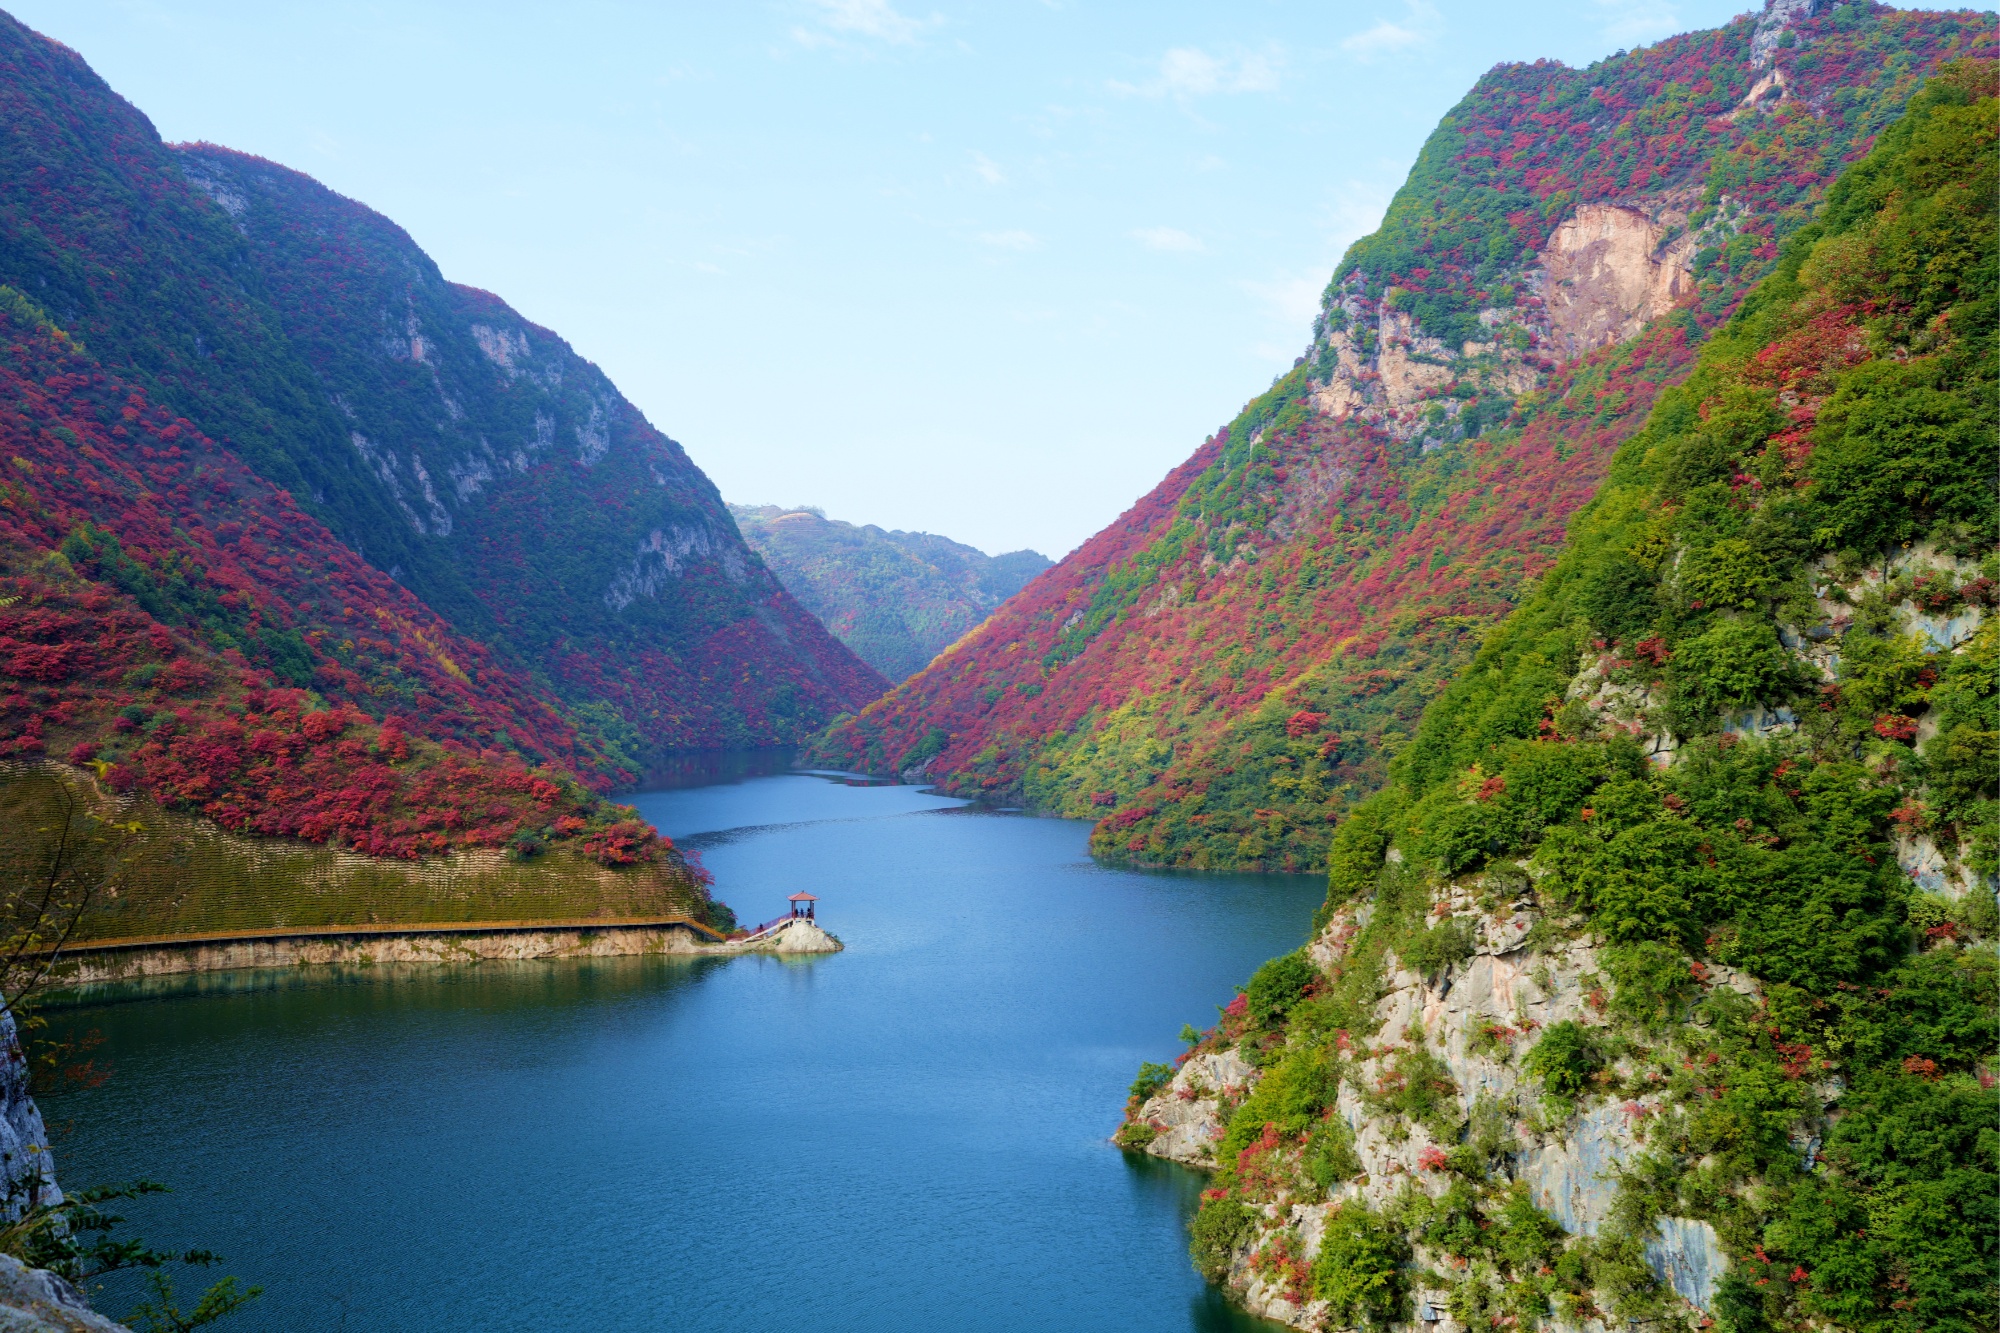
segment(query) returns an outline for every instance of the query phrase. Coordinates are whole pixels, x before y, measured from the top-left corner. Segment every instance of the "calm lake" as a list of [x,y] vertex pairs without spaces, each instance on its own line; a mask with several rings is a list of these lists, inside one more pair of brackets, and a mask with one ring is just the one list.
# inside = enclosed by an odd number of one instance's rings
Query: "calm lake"
[[[809,888],[846,952],[811,959],[621,960],[242,974],[205,994],[158,995],[54,1013],[57,1027],[101,1030],[111,1081],[46,1103],[65,1185],[151,1177],[175,1191],[126,1210],[153,1245],[210,1247],[265,1296],[221,1327],[242,1330],[1009,1330],[1275,1329],[1231,1312],[1189,1267],[1184,1229],[1202,1178],[1108,1145],[1139,1061],[1171,1059],[1182,1023],[1205,1027],[1257,963],[1300,942],[1324,887],[1318,878],[1148,874],[1099,868],[1086,857],[1087,824],[974,811],[911,787],[855,785],[824,776],[773,774],[631,797],[664,832],[701,851],[722,896],[749,922],[778,915],[788,892]],[[137,1291],[121,1281],[101,1294],[100,1308],[122,1317]]]

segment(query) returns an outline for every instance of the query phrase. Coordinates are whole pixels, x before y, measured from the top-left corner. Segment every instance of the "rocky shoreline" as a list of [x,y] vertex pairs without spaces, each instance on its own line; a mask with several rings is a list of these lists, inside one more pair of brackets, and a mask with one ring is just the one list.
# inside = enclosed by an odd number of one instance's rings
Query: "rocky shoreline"
[[[1261,1250],[1289,1242],[1309,1265],[1319,1250],[1329,1215],[1350,1202],[1381,1209],[1409,1187],[1436,1197],[1449,1183],[1436,1165],[1457,1143],[1436,1141],[1424,1123],[1369,1107],[1363,1091],[1396,1081],[1400,1056],[1413,1047],[1432,1053],[1446,1070],[1462,1118],[1482,1105],[1504,1108],[1511,1144],[1504,1173],[1526,1187],[1533,1203],[1573,1236],[1594,1236],[1612,1217],[1621,1168],[1643,1152],[1648,1119],[1663,1109],[1657,1095],[1592,1104],[1566,1120],[1535,1114],[1537,1086],[1513,1050],[1520,1036],[1566,1022],[1602,1030],[1602,967],[1597,945],[1588,937],[1534,944],[1528,936],[1539,914],[1524,901],[1498,910],[1483,908],[1464,887],[1449,886],[1433,910],[1472,929],[1471,955],[1428,978],[1388,954],[1374,1014],[1378,1033],[1346,1052],[1353,1065],[1329,1111],[1349,1129],[1357,1170],[1320,1200],[1267,1202],[1252,1234],[1234,1255],[1223,1284],[1251,1313],[1303,1329],[1328,1328],[1325,1302],[1301,1299],[1296,1284],[1254,1262]],[[1127,1146],[1200,1170],[1213,1170],[1230,1117],[1265,1075],[1235,1048],[1190,1052],[1165,1087],[1138,1107],[1127,1123],[1154,1132],[1142,1145],[1127,1137]],[[1644,1256],[1658,1278],[1698,1319],[1710,1303],[1727,1260],[1712,1226],[1692,1219],[1663,1218]],[[1334,971],[1367,923],[1373,906],[1362,903],[1339,910],[1305,950],[1323,976]],[[1414,1303],[1435,1316],[1420,1325],[1431,1333],[1471,1333],[1446,1314],[1444,1292],[1417,1291]],[[1757,998],[1755,983],[1723,966],[1710,966],[1706,983]],[[1598,1321],[1586,1321],[1572,1333],[1605,1333]]]
[[[0,1214],[10,1221],[18,1219],[26,1208],[63,1202],[43,1118],[29,1091],[29,1071],[12,1012],[0,1007],[0,1190],[5,1192]],[[73,1285],[50,1271],[31,1268],[10,1255],[0,1254],[0,1329],[8,1333],[130,1333],[126,1328],[96,1313]]]
[[430,932],[416,926],[407,930],[334,932],[158,944],[77,955],[62,979],[63,985],[82,986],[188,974],[290,967],[390,963],[460,963],[649,955],[724,956],[747,953],[802,955],[838,952],[845,946],[810,920],[799,920],[755,940],[709,940],[691,925],[565,925],[559,928],[509,927],[466,927]]

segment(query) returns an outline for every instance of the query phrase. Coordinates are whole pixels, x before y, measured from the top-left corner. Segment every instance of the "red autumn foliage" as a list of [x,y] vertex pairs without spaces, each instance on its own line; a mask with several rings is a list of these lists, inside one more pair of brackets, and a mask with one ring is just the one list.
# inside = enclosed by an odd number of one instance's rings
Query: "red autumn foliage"
[[[1941,60],[1994,44],[1990,26],[1969,16],[1874,9],[1850,20],[1802,19],[1799,47],[1778,52],[1787,94],[1747,105],[1749,20],[1673,38],[1577,71],[1551,62],[1496,68],[1446,120],[1384,229],[1351,251],[1339,277],[1364,322],[1380,315],[1394,285],[1397,309],[1449,329],[1497,298],[1477,273],[1492,255],[1526,259],[1577,203],[1707,182],[1744,206],[1703,260],[1693,304],[1625,343],[1558,365],[1550,345],[1527,352],[1546,380],[1531,400],[1497,402],[1448,472],[1428,469],[1408,430],[1327,417],[1314,407],[1318,348],[1127,512],[1001,609],[953,651],[817,743],[817,757],[843,766],[886,772],[934,731],[951,737],[927,770],[946,790],[1025,797],[1078,815],[1106,785],[1103,771],[1061,788],[1074,737],[1145,725],[1165,760],[1116,790],[1119,804],[1152,812],[1144,821],[1100,821],[1092,852],[1146,863],[1299,870],[1323,866],[1332,821],[1386,777],[1388,734],[1407,735],[1419,711],[1560,545],[1568,515],[1595,491],[1618,444],[1643,418],[1659,391],[1686,375],[1699,342],[1770,268],[1780,234],[1803,223],[1833,178]],[[1771,351],[1757,370],[1809,399],[1825,375],[1854,355],[1855,310],[1837,309]],[[1430,404],[1464,411],[1486,392],[1463,380],[1439,389]],[[1342,739],[1306,746],[1293,721],[1309,713]],[[1651,638],[1632,648],[1635,662],[1665,666],[1665,642]],[[1490,204],[1497,193],[1533,201],[1497,221]],[[1515,291],[1511,298],[1533,313],[1541,298]]]
[[1914,718],[1893,714],[1880,717],[1873,723],[1873,730],[1877,735],[1886,740],[1906,743],[1916,738],[1918,723]]

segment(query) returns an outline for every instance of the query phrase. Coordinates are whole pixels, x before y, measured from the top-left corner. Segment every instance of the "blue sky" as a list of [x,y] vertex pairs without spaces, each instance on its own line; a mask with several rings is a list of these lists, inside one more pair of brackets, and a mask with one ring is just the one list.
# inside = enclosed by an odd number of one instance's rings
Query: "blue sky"
[[400,222],[454,280],[493,290],[591,358],[736,501],[819,504],[835,517],[940,533],[995,551],[1029,545],[1059,557],[1133,502],[1304,350],[1316,296],[1348,242],[1372,228],[1433,124],[1491,64],[1549,56],[1577,65],[1674,32],[1720,24],[1753,0],[1337,0],[1331,3],[1109,4],[1023,0],[781,0],[707,4],[277,3],[272,0],[14,0],[15,16],[76,49],[171,140],[208,139],[301,169]]

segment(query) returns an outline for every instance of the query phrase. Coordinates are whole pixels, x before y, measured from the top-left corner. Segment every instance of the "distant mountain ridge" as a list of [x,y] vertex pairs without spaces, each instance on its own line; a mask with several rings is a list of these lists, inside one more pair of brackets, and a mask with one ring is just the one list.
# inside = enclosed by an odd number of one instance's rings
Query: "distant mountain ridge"
[[1036,551],[1020,550],[994,556],[941,536],[833,521],[816,509],[731,504],[730,509],[745,538],[792,594],[859,656],[893,683],[914,674],[1053,563]]
[[1380,783],[1422,711],[1556,552],[1569,514],[1589,497],[1661,388],[1686,376],[1701,342],[1777,259],[1779,241],[1809,221],[1844,163],[1857,159],[1942,61],[1994,51],[1993,15],[1781,0],[1762,12],[1572,70],[1556,62],[1497,66],[1442,120],[1375,234],[1354,244],[1331,279],[1306,354],[1147,497],[1000,610],[952,652],[814,744],[820,761],[879,771],[919,771],[951,792],[991,795],[1098,822],[1093,853],[1143,864],[1279,870],[1323,868],[1333,823]]

